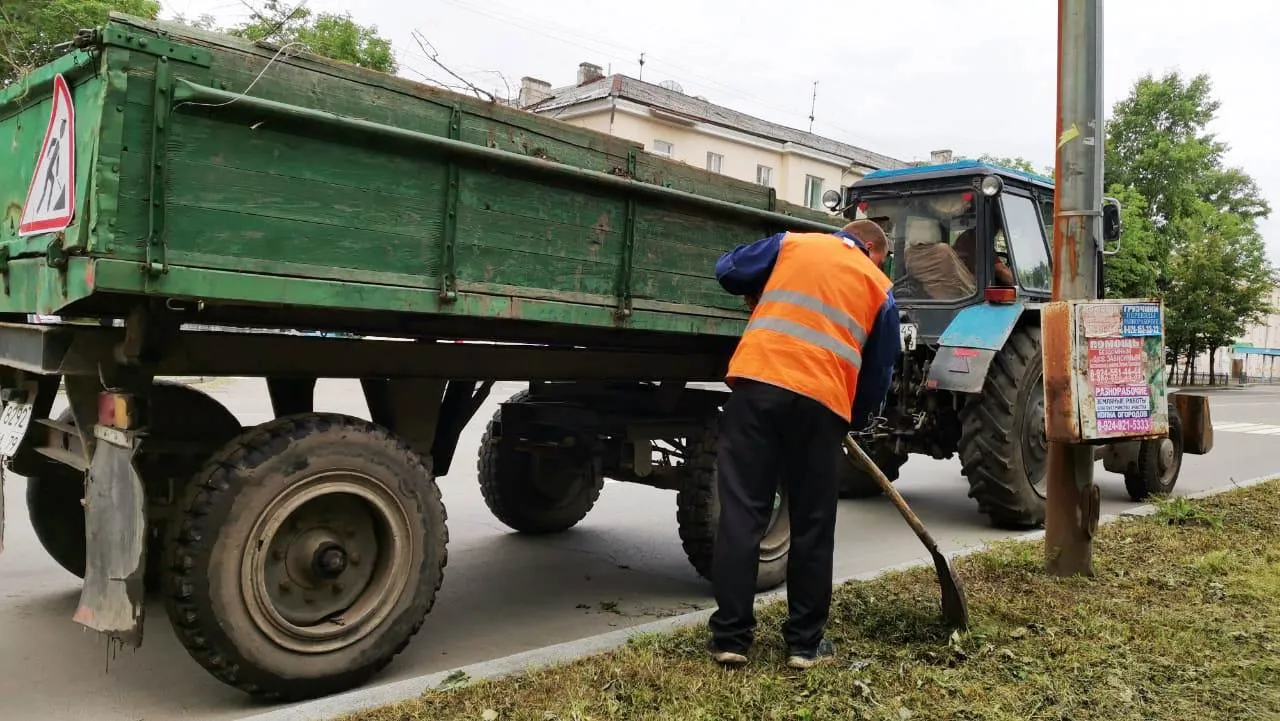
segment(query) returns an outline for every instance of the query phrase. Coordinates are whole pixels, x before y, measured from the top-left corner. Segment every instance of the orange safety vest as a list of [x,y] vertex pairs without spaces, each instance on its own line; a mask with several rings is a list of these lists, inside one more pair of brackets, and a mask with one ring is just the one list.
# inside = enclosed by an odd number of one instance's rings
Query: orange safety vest
[[851,419],[861,361],[861,350],[892,284],[859,247],[837,236],[819,233],[789,233],[784,237],[773,269],[728,367],[727,383],[742,377],[787,389],[823,404],[847,422]]

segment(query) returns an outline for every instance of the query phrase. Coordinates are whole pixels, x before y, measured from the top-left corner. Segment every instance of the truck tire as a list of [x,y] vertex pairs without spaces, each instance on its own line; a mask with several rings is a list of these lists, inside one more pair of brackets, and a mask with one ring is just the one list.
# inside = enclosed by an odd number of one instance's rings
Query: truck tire
[[263,700],[289,701],[331,694],[362,684],[387,665],[410,641],[434,603],[447,561],[446,513],[429,462],[378,425],[338,414],[310,413],[280,418],[244,432],[214,454],[194,476],[166,545],[170,557],[167,610],[177,635],[192,657],[222,682]]
[[[27,504],[32,526],[43,547],[56,562],[72,574],[83,579],[86,571],[86,529],[82,499],[84,491],[84,474],[69,466],[50,461],[45,464],[41,476],[28,477]],[[192,387],[169,381],[156,381],[152,387],[150,399],[154,430],[153,437],[161,441],[210,441],[224,443],[240,431],[241,426],[234,414],[214,398]],[[149,486],[173,477],[181,485],[202,464],[203,458],[187,456],[148,456],[144,447],[139,463],[142,479]],[[148,544],[145,585],[152,589],[159,581],[163,564],[163,523],[149,519],[150,533]],[[69,407],[58,416],[58,422],[76,426]]]
[[[874,478],[863,468],[858,460],[850,457],[848,451],[842,445],[841,452],[844,461],[840,469],[840,497],[850,499],[872,498],[884,493]],[[908,456],[894,453],[883,446],[872,445],[868,450],[868,445],[860,443],[872,459],[891,482],[897,480],[901,466],[906,462]]]
[[1160,439],[1140,441],[1136,464],[1124,474],[1125,486],[1130,498],[1136,502],[1143,501],[1154,495],[1168,495],[1172,492],[1180,473],[1183,455],[1183,444],[1181,419],[1174,404],[1168,403],[1168,437]]
[[[84,495],[84,473],[70,466],[50,461],[42,464],[41,475],[27,477],[26,498],[29,519],[37,538],[50,557],[67,571],[81,579],[85,576],[87,559],[85,514],[81,501]],[[60,422],[68,423],[71,415],[69,408],[56,419]]]
[[[487,506],[497,519],[515,531],[531,534],[547,534],[565,531],[584,519],[597,501],[604,485],[604,479],[598,459],[577,459],[566,454],[562,457],[515,452],[503,453],[497,432],[501,421],[501,408],[495,411],[481,439],[477,469],[482,495]],[[527,390],[511,395],[510,402],[522,402],[530,398]]]
[[[689,448],[677,497],[677,523],[683,549],[690,563],[699,575],[710,582],[713,555],[719,517],[716,448],[719,427],[718,419],[706,425],[700,437],[689,439]],[[780,586],[786,579],[787,562],[790,549],[790,523],[785,491],[780,488],[772,517],[762,540],[756,587],[759,592]]]
[[1033,528],[1043,524],[1045,513],[1044,487],[1047,463],[1047,440],[1045,432],[1041,329],[1035,325],[1024,325],[1014,330],[1001,350],[993,359],[981,393],[970,398],[960,411],[961,433],[959,451],[963,472],[970,486],[969,494],[996,527],[1011,529]]

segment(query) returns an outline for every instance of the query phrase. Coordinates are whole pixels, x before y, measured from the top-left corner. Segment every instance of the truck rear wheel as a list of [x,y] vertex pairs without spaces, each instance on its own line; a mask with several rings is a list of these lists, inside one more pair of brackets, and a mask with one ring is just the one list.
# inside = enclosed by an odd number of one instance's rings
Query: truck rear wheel
[[[708,423],[700,437],[689,439],[688,450],[677,498],[677,517],[679,533],[686,556],[699,575],[710,581],[719,514],[716,453],[719,420]],[[790,547],[790,522],[785,492],[781,485],[775,499],[773,513],[761,542],[756,588],[760,591],[774,588],[784,583]]]
[[280,418],[239,435],[196,472],[167,544],[171,562],[167,611],[179,638],[193,658],[223,682],[255,696],[273,700],[303,699],[341,691],[361,684],[385,667],[420,627],[441,585],[447,545],[446,513],[428,462],[381,427],[343,415],[315,413]]
[[[503,450],[499,437],[501,411],[499,407],[488,425],[480,443],[478,469],[481,492],[488,508],[502,523],[519,532],[537,534],[562,532],[572,527],[585,518],[598,499],[605,481],[598,460],[590,457],[581,458],[568,454],[532,453]],[[522,402],[530,398],[527,390],[511,395],[510,402]]]
[[[50,556],[66,570],[83,580],[87,555],[84,509],[81,503],[84,493],[84,472],[49,460],[40,476],[28,477],[27,502],[30,519],[37,537]],[[235,436],[242,429],[238,419],[217,400],[197,389],[176,382],[158,381],[151,388],[152,438],[159,442],[210,441],[220,444]],[[181,486],[202,463],[204,458],[192,456],[147,454],[145,444],[139,462],[141,475],[151,496],[160,493],[159,485],[172,479],[177,486],[175,496],[181,496]],[[163,523],[149,518],[151,529],[147,554],[146,586],[153,587],[161,576]],[[76,426],[69,407],[58,416],[57,422]]]
[[962,431],[959,450],[963,471],[970,485],[969,494],[996,527],[1018,529],[1043,525],[1045,513],[1045,479],[1047,463],[1047,440],[1044,428],[1045,409],[1040,327],[1026,324],[1015,330],[992,362],[981,393],[969,399],[960,412]]
[[1182,424],[1175,405],[1171,402],[1168,406],[1168,434],[1165,438],[1140,441],[1136,463],[1124,475],[1126,489],[1131,499],[1136,502],[1143,501],[1154,495],[1167,495],[1171,493],[1179,476],[1183,455]]
[[[26,501],[30,522],[37,538],[50,557],[67,571],[81,579],[85,576],[87,555],[85,514],[81,501],[84,495],[84,473],[72,467],[50,461],[42,465],[41,476],[32,476],[27,478]],[[70,414],[69,408],[58,417],[59,422],[69,422]]]

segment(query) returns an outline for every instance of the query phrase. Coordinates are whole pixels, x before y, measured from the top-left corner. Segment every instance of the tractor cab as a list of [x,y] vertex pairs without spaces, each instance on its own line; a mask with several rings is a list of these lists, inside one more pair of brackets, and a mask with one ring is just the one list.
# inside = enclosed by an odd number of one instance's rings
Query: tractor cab
[[[874,171],[850,187],[829,193],[824,200],[829,210],[842,213],[847,220],[867,218],[882,226],[890,240],[892,253],[884,269],[892,280],[895,298],[917,327],[920,341],[935,342],[963,309],[981,304],[1037,304],[1050,300],[1052,279],[1051,256],[1054,210],[1053,179],[976,161],[961,161],[946,164]],[[1105,215],[1118,218],[1118,209],[1109,203]]]
[[[876,437],[858,441],[891,480],[912,454],[942,459],[957,455],[977,506],[1000,527],[1029,528],[1044,522],[1047,451],[1043,357],[1040,308],[1051,298],[1054,185],[1050,178],[976,161],[960,162],[872,172],[853,185],[823,196],[825,206],[849,219],[869,219],[882,227],[892,246],[886,267],[901,314],[901,351]],[[1123,474],[1132,499],[1171,491],[1180,467],[1183,444],[1177,410],[1170,411],[1170,438],[1115,442],[1098,447],[1106,468]],[[1103,203],[1098,256],[1113,253],[1120,234],[1119,204],[1109,199]],[[841,495],[856,497],[880,493],[869,474],[850,468],[841,479]],[[1103,287],[1100,269],[1094,283],[1095,298]],[[1190,447],[1208,448],[1194,439]]]

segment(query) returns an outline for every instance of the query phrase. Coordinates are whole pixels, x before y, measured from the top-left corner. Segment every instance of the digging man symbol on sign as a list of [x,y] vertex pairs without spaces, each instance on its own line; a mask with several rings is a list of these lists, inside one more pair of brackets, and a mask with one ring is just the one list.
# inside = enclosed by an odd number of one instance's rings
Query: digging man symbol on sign
[[76,197],[74,176],[75,170],[75,121],[71,92],[64,78],[58,74],[53,83],[52,108],[47,128],[39,149],[19,228],[19,234],[23,236],[64,230],[70,225],[75,214]]
[[61,176],[60,164],[62,149],[67,137],[67,121],[64,117],[59,124],[58,133],[50,139],[44,162],[46,168],[42,194],[40,199],[37,203],[35,211],[38,214],[64,211],[67,203],[68,189]]

